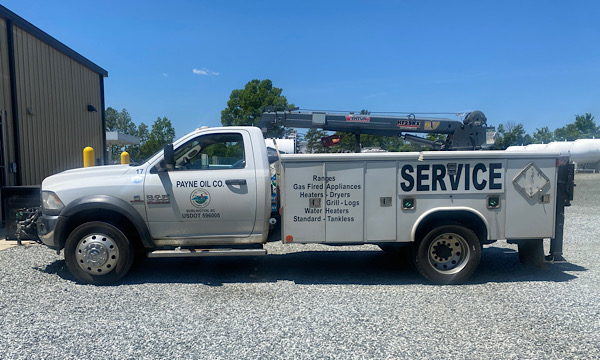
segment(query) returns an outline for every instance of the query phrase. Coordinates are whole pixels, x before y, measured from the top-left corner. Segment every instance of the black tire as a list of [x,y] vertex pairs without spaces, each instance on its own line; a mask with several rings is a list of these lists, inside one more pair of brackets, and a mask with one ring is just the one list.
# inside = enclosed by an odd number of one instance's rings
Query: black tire
[[457,225],[446,225],[432,229],[423,237],[421,241],[414,246],[412,254],[415,266],[418,272],[431,282],[439,284],[455,284],[462,283],[471,276],[479,264],[481,257],[481,244],[474,232],[464,227]]
[[113,284],[126,274],[131,267],[134,259],[134,249],[132,244],[118,228],[105,222],[94,221],[82,224],[70,233],[65,244],[65,258],[66,264],[72,275],[80,282],[89,284],[102,285]]

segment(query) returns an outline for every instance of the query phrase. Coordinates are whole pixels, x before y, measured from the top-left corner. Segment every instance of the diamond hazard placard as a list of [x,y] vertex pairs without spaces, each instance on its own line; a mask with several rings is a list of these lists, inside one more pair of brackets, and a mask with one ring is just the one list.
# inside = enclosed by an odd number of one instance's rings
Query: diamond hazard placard
[[549,185],[550,180],[534,163],[530,163],[514,178],[513,183],[518,190],[530,199],[532,199],[537,194],[543,191],[545,187]]

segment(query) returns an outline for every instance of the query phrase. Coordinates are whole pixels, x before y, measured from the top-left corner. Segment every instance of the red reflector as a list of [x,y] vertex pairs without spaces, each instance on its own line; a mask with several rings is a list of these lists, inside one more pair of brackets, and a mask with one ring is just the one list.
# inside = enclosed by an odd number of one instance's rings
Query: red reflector
[[333,135],[329,136],[321,138],[321,142],[324,147],[329,147],[334,145],[340,142],[341,138],[339,135]]
[[289,235],[287,235],[286,238],[286,242],[292,242],[293,240],[293,236]]

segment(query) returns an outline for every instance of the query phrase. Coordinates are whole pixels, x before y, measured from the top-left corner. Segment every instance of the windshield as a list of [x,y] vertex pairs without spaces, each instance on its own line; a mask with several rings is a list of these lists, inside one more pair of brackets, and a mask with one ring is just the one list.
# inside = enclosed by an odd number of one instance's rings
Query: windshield
[[140,161],[131,161],[129,165],[132,166],[138,166],[143,164],[147,162],[154,157],[160,153],[163,152],[163,148],[159,148],[161,149],[157,151],[150,156]]

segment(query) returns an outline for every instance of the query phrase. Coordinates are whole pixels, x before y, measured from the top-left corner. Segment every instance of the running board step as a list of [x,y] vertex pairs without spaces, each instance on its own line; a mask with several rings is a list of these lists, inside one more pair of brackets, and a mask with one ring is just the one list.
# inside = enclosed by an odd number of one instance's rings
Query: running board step
[[257,256],[266,255],[267,253],[266,249],[240,249],[218,248],[216,249],[185,249],[163,250],[156,250],[148,253],[148,258],[162,258],[185,257],[198,257],[221,256]]

